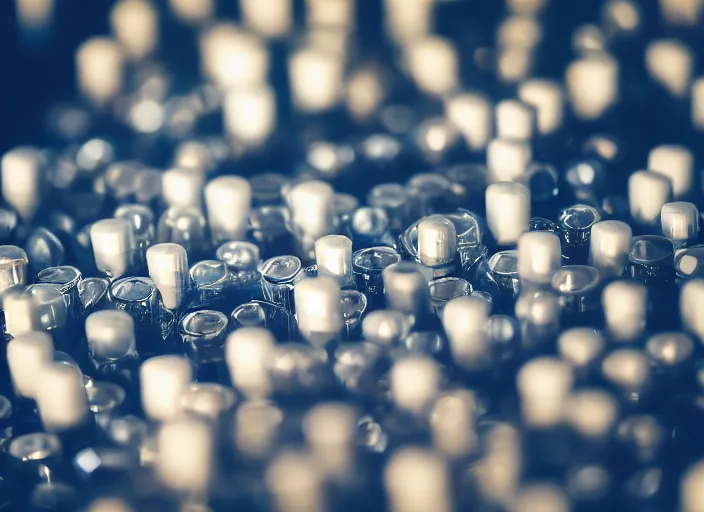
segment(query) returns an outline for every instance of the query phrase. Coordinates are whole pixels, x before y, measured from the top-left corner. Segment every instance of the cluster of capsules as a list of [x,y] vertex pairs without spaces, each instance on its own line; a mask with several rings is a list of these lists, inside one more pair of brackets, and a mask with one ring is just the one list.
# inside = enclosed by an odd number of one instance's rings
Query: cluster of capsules
[[[704,125],[704,78],[696,78],[697,46],[702,44],[702,0],[607,0],[582,7],[588,22],[568,23],[572,2],[557,0],[462,1],[458,0],[242,0],[228,4],[211,0],[118,0],[109,12],[110,35],[87,39],[74,54],[79,100],[55,106],[48,115],[48,147],[18,147],[3,154],[1,163],[0,284],[3,340],[0,357],[0,510],[84,510],[89,512],[246,510],[291,512],[340,510],[550,512],[615,510],[704,512],[704,256],[699,209],[704,193],[695,169]],[[28,44],[42,45],[60,8],[50,0],[16,0],[17,16]]]

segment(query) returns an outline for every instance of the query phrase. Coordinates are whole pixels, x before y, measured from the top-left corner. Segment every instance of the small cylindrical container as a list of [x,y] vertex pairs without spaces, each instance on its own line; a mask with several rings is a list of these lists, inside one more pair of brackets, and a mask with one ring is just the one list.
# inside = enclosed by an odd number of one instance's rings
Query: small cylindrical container
[[174,317],[166,310],[160,307],[158,290],[150,278],[130,277],[117,280],[112,283],[109,289],[109,300],[116,309],[125,311],[133,318],[137,340],[137,345],[139,353],[146,355],[163,346],[163,340],[169,335],[173,327]]
[[558,223],[563,243],[563,256],[571,264],[583,264],[587,262],[589,253],[591,230],[592,226],[601,220],[601,215],[597,209],[587,205],[574,205],[563,210],[559,216]]
[[633,238],[629,258],[629,272],[631,277],[642,281],[647,284],[672,283],[675,277],[674,256],[674,248],[672,242],[664,237],[653,235],[645,235]]
[[[563,313],[563,324],[565,316],[571,320],[580,323],[590,323],[594,322],[601,323],[592,316],[597,313],[599,308],[600,273],[595,267],[584,265],[568,265],[560,268],[553,276],[551,280],[551,287],[559,296],[559,300]],[[578,320],[578,316],[583,316],[583,320]]]
[[[228,265],[222,261],[214,260],[202,260],[192,265],[188,272],[190,278],[191,288],[190,298],[188,304],[188,309],[207,308],[221,310],[229,312],[231,301],[239,299],[235,297],[236,283]],[[250,297],[241,297],[245,299]]]
[[384,291],[383,272],[386,268],[401,261],[401,257],[397,251],[391,247],[379,246],[358,250],[353,254],[352,263],[353,272],[357,285],[357,289],[364,293],[368,298],[370,309],[374,309],[383,304]]
[[294,288],[297,282],[301,280],[304,276],[301,260],[297,256],[287,255],[274,257],[262,262],[259,266],[259,270],[262,276],[262,286],[265,299],[274,303],[280,306],[293,315],[295,310],[294,293]]
[[212,310],[198,310],[184,316],[180,323],[179,331],[184,347],[194,366],[197,376],[200,381],[206,380],[218,382],[223,378],[225,371],[224,365],[225,357],[224,345],[228,331],[228,317],[221,312]]

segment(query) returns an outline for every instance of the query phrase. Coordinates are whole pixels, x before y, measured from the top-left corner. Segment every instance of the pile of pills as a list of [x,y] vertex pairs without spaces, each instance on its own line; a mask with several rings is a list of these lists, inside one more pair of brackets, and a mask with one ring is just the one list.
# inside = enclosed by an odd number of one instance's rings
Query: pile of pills
[[[75,51],[76,89],[47,112],[46,147],[19,146],[2,154],[0,220],[0,510],[167,511],[385,511],[579,512],[591,510],[704,512],[704,245],[699,140],[704,134],[704,79],[696,76],[702,56],[704,3],[700,0],[603,0],[578,9],[586,18],[575,23],[562,0],[387,0],[375,3],[361,0],[117,0],[107,11],[110,33],[87,39]],[[50,44],[54,15],[66,6],[51,0],[16,0],[17,22],[26,45]]]

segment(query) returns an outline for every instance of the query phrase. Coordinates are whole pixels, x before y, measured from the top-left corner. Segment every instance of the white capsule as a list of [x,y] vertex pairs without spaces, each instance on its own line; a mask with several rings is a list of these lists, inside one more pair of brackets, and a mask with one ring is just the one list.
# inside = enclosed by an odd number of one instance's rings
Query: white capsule
[[0,294],[4,293],[5,291],[14,286],[27,284],[27,272],[29,261],[27,255],[24,250],[19,247],[12,245],[0,246]]
[[524,176],[527,168],[532,159],[532,150],[529,144],[525,141],[506,139],[493,139],[488,143],[486,159],[491,182],[510,181],[516,181]]
[[31,221],[39,208],[42,200],[46,159],[39,149],[31,147],[17,147],[5,153],[0,164],[2,176],[2,196],[5,202],[14,209],[25,222]]
[[390,347],[395,343],[406,338],[409,333],[413,323],[413,318],[399,311],[395,311],[386,309],[370,311],[364,318],[362,322],[362,334],[364,339],[385,347]]
[[519,490],[510,509],[510,512],[532,512],[536,511],[545,512],[568,512],[570,509],[569,499],[558,486],[551,484],[531,484],[523,487]]
[[509,11],[514,14],[533,15],[539,14],[544,8],[547,3],[547,0],[506,0],[506,6]]
[[296,316],[300,332],[307,340],[316,345],[324,345],[336,338],[340,333],[344,324],[342,312],[340,287],[336,279],[329,276],[321,276],[314,278],[306,278],[297,283],[294,288],[294,296],[296,311]]
[[518,240],[517,248],[518,260],[518,274],[521,279],[538,284],[545,284],[549,283],[553,275],[561,267],[561,249],[560,238],[555,233],[536,231],[523,233]]
[[20,336],[35,331],[41,330],[41,323],[37,317],[35,303],[31,295],[23,289],[11,289],[2,295],[2,308],[5,314],[5,332],[14,337]]
[[85,326],[86,336],[91,356],[98,361],[109,361],[136,354],[136,346],[134,322],[131,316],[124,311],[116,310],[105,310],[91,313],[86,319]]
[[642,25],[642,15],[639,6],[631,0],[611,0],[602,7],[601,17],[606,33],[611,36],[618,36],[631,34],[637,31]]
[[[508,85],[514,85],[527,78],[530,74],[532,70],[535,57],[535,49],[530,46],[523,46],[520,44],[510,44],[499,46],[496,58],[496,75],[500,83]],[[483,55],[477,53],[474,60],[479,60]]]
[[248,224],[252,201],[252,189],[248,180],[238,176],[221,176],[212,180],[206,185],[204,193],[206,206],[211,233],[216,243],[231,240],[240,240],[244,237]]
[[327,473],[333,475],[344,475],[350,470],[353,459],[353,449],[356,443],[357,433],[357,412],[348,405],[340,403],[324,403],[316,406],[307,413],[303,420],[303,429],[307,444],[322,469]]
[[121,498],[113,497],[102,497],[94,500],[87,506],[86,512],[135,512],[135,509],[129,505],[127,501]]
[[167,422],[161,426],[157,435],[156,446],[157,450],[155,467],[158,478],[168,487],[178,492],[191,493],[206,493],[214,470],[214,443],[212,427],[208,424],[198,419],[185,417]]
[[680,482],[680,512],[701,512],[704,508],[704,493],[701,492],[704,487],[704,461],[699,461],[686,469]]
[[411,315],[423,314],[422,308],[430,307],[429,286],[429,281],[433,279],[432,270],[420,264],[402,261],[388,266],[381,272],[384,285],[384,293],[388,309],[396,310]]
[[98,106],[102,106],[116,96],[122,90],[124,78],[124,56],[120,45],[112,39],[104,37],[93,37],[80,45],[76,53],[76,61],[77,81],[81,93]]
[[339,104],[343,96],[344,88],[343,63],[337,54],[317,48],[310,47],[297,50],[289,59],[289,75],[291,83],[291,93],[295,109],[305,113],[314,113],[332,110]]
[[645,61],[647,70],[651,77],[672,95],[678,98],[682,98],[689,92],[692,76],[694,61],[692,50],[680,41],[673,39],[660,39],[651,42],[646,49]]
[[602,292],[602,306],[604,310],[607,330],[611,338],[620,342],[629,342],[634,341],[643,334],[646,325],[647,303],[647,290],[643,285],[630,281],[616,281],[607,285]]
[[629,393],[639,393],[644,389],[648,382],[651,371],[650,362],[647,356],[641,350],[625,349],[620,349],[612,352],[605,358],[602,364],[602,372],[605,378]]
[[433,24],[434,13],[433,9],[435,4],[434,0],[384,0],[384,16],[386,33],[390,39],[400,46],[410,42],[427,36],[431,31]]
[[265,480],[267,487],[272,495],[276,510],[283,512],[323,512],[327,509],[324,500],[323,476],[318,466],[313,458],[305,454],[288,450],[282,450],[271,463],[266,471]]
[[284,37],[290,33],[293,27],[293,0],[270,0],[264,3],[259,0],[239,0],[240,12],[244,23],[249,29],[263,37],[271,39],[276,39]]
[[38,377],[46,365],[52,364],[54,355],[54,348],[51,336],[43,332],[31,332],[17,336],[7,344],[7,360],[14,389],[18,396],[34,399],[36,395],[38,383]]
[[511,15],[504,18],[500,23],[496,30],[497,47],[520,47],[530,49],[535,48],[540,42],[543,36],[541,24],[536,17],[528,15]]
[[290,190],[288,198],[294,225],[305,235],[314,240],[331,233],[334,228],[334,189],[328,184],[321,181],[307,181],[297,185]]
[[679,301],[680,309],[680,315],[683,326],[686,330],[696,335],[702,343],[704,340],[704,316],[702,313],[704,305],[704,279],[693,279],[685,282],[680,291],[680,297]]
[[562,86],[557,82],[541,79],[530,79],[521,83],[518,89],[518,96],[521,101],[533,107],[536,111],[537,127],[540,134],[545,135],[556,132],[562,126],[564,115],[564,111],[565,95]]
[[458,86],[458,59],[457,52],[452,43],[448,40],[433,36],[429,36],[410,43],[405,49],[405,56],[407,67],[412,78],[420,90],[430,95],[441,96],[454,92]]
[[690,150],[683,146],[673,145],[661,145],[652,149],[648,157],[648,170],[663,175],[671,180],[674,197],[679,198],[687,195],[691,192],[694,170],[694,159]]
[[110,22],[113,33],[129,58],[140,60],[152,53],[158,43],[158,15],[156,9],[150,2],[143,0],[121,0],[113,6],[110,15]]
[[432,216],[423,220],[418,224],[417,231],[418,257],[423,264],[429,267],[435,267],[449,264],[453,262],[457,254],[457,233],[454,225],[449,219],[439,216]]
[[628,261],[632,236],[632,228],[624,222],[612,220],[605,220],[593,224],[591,228],[590,243],[589,264],[598,269],[601,276],[606,277],[621,277]]
[[41,366],[41,371],[36,377],[35,398],[40,416],[45,429],[50,432],[60,432],[84,425],[89,419],[90,411],[83,376],[77,366],[64,364],[47,364]]
[[595,439],[603,439],[610,431],[618,418],[618,403],[610,394],[597,390],[581,390],[574,393],[568,400],[566,414],[567,419],[572,428],[585,437]]
[[180,402],[180,407],[183,414],[210,421],[216,421],[220,419],[223,414],[231,410],[235,404],[236,398],[235,392],[232,388],[216,383],[194,383],[189,386],[181,397]]
[[606,54],[594,54],[573,61],[566,69],[565,78],[569,99],[576,117],[583,120],[595,120],[603,116],[608,109],[618,101],[619,91],[619,67],[617,62],[610,56]]
[[50,331],[62,328],[66,326],[68,320],[69,310],[68,301],[56,285],[44,283],[38,283],[30,286],[26,289],[26,293],[31,299],[33,312],[32,319],[33,330]]
[[487,209],[486,214],[488,227],[498,244],[505,245],[516,243],[522,234],[529,230],[530,213],[531,207],[530,192],[524,185],[514,182],[498,182],[490,185],[485,192]]
[[169,0],[169,7],[173,15],[177,17],[182,22],[193,25],[200,25],[212,19],[215,9],[214,0]]
[[419,356],[412,356],[400,360],[394,363],[390,373],[390,388],[394,403],[398,408],[417,415],[421,415],[426,412],[428,408],[439,392],[441,376],[439,366],[431,359]]
[[520,396],[522,417],[527,424],[537,427],[549,427],[558,424],[563,418],[566,403],[572,391],[573,378],[572,369],[568,364],[556,358],[548,357],[539,357],[530,360],[522,366],[518,373],[517,380],[518,391]]
[[647,224],[652,224],[656,223],[660,214],[663,205],[671,201],[673,194],[672,183],[669,178],[661,174],[649,171],[636,171],[630,175],[628,182],[628,200],[631,215],[636,221]]
[[691,337],[681,332],[662,332],[649,337],[645,346],[645,351],[655,365],[662,368],[675,368],[680,365],[689,361],[694,351],[695,346]]
[[256,87],[265,84],[269,73],[269,56],[266,46],[258,37],[243,31],[236,25],[228,23],[218,23],[208,28],[201,37],[199,45],[202,73],[222,89]]
[[271,393],[272,384],[269,375],[269,365],[274,353],[276,341],[271,332],[264,328],[252,327],[245,327],[238,329],[228,336],[225,347],[225,356],[231,380],[236,389],[250,399],[264,399]]
[[490,307],[486,301],[481,298],[473,296],[460,296],[447,302],[442,312],[442,324],[449,340],[453,361],[460,367],[467,370],[481,369],[490,366],[492,362],[486,326],[490,311]]
[[690,27],[696,26],[701,18],[702,11],[704,10],[704,2],[701,0],[659,0],[660,15],[668,25]]
[[162,175],[162,198],[167,205],[185,208],[195,208],[200,209],[202,201],[201,198],[205,178],[203,171],[187,168],[173,168],[165,171]]
[[603,337],[599,332],[589,328],[574,328],[563,331],[558,338],[558,351],[560,358],[566,361],[574,367],[578,369],[585,368],[598,359],[603,352],[605,347],[605,341]]
[[691,90],[691,117],[694,128],[699,132],[704,131],[704,77],[698,77],[693,83]]
[[389,502],[388,509],[397,512],[422,512],[432,510],[436,512],[449,512],[453,510],[451,499],[450,475],[445,460],[439,455],[430,450],[420,448],[406,447],[392,454],[384,470],[384,485]]
[[345,236],[339,235],[327,235],[316,240],[315,245],[315,252],[317,269],[319,275],[328,275],[335,278],[342,283],[346,283],[351,279],[352,253],[352,241]]
[[486,148],[493,133],[493,106],[489,98],[480,93],[461,93],[448,97],[444,102],[444,108],[445,116],[460,132],[469,148],[473,151],[480,151]]
[[174,310],[181,307],[188,291],[189,278],[187,253],[182,245],[171,243],[159,243],[148,248],[146,252],[147,263],[150,277],[159,291],[163,302],[167,309]]
[[529,141],[532,139],[536,120],[535,110],[530,106],[524,102],[512,99],[509,99],[498,102],[495,108],[495,115],[496,137],[499,139],[505,139],[521,141]]
[[33,30],[41,30],[48,26],[52,21],[54,14],[55,0],[16,0],[15,5],[17,18],[21,27]]
[[225,96],[223,107],[224,122],[226,133],[237,141],[253,147],[260,147],[273,133],[276,123],[276,101],[273,89],[269,86],[262,85],[254,87],[230,89]]
[[663,205],[660,216],[663,235],[675,242],[685,242],[698,238],[700,217],[697,207],[692,202],[672,202]]
[[150,358],[142,363],[140,367],[141,397],[143,410],[148,418],[155,421],[166,421],[176,417],[180,411],[180,399],[192,380],[192,368],[190,363],[186,358],[173,355],[163,355]]
[[112,279],[117,279],[128,274],[132,270],[135,244],[133,237],[133,232],[129,223],[122,219],[103,219],[94,223],[90,229],[90,237],[97,269]]
[[353,28],[355,23],[354,16],[354,0],[306,0],[305,4],[306,8],[306,23],[308,27],[343,28],[349,29]]
[[345,89],[345,104],[348,111],[354,120],[361,122],[370,121],[381,109],[383,103],[387,96],[386,77],[383,70],[372,66],[367,66],[356,70],[348,77]]
[[283,420],[283,412],[271,402],[263,401],[247,401],[237,408],[235,416],[235,430],[234,435],[238,452],[249,458],[259,458],[264,456],[275,446],[278,432]]
[[444,455],[454,459],[465,457],[475,451],[478,447],[478,437],[475,426],[479,407],[476,393],[463,389],[454,391],[443,393],[435,403],[430,416],[431,433],[434,447]]
[[515,428],[505,423],[497,422],[487,434],[487,446],[486,455],[478,461],[476,474],[481,494],[492,501],[507,507],[516,495],[522,472],[522,456],[518,433]]
[[351,43],[351,32],[345,27],[325,26],[322,25],[310,27],[303,37],[302,45],[309,48],[319,50],[336,56],[343,63],[347,64]]
[[586,56],[597,55],[606,51],[606,36],[602,28],[594,24],[585,23],[578,26],[572,31],[571,43],[573,51],[580,56]]

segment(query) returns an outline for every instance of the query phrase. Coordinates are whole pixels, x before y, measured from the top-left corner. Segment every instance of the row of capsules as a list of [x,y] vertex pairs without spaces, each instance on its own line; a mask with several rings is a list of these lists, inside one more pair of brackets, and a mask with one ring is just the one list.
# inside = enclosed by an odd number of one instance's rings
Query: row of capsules
[[[671,200],[693,197],[694,158],[688,147],[658,146],[648,154],[647,171],[629,172],[625,196],[603,196],[624,160],[620,140],[602,134],[585,140],[584,159],[567,167],[564,176],[535,158],[563,163],[547,150],[575,125],[607,130],[631,98],[619,98],[620,60],[607,49],[614,39],[636,33],[643,13],[632,1],[606,2],[601,26],[579,27],[573,42],[578,57],[566,68],[565,83],[532,78],[531,61],[539,55],[542,33],[540,2],[513,2],[497,33],[497,81],[516,86],[516,96],[493,104],[484,93],[460,92],[459,46],[431,34],[432,1],[387,4],[388,33],[398,47],[413,85],[443,107],[444,114],[421,123],[403,121],[413,104],[387,104],[375,68],[351,75],[346,99],[352,115],[384,117],[359,147],[325,139],[306,146],[306,163],[291,182],[280,176],[216,177],[240,145],[260,147],[277,125],[261,42],[228,23],[212,26],[212,3],[171,2],[177,16],[207,27],[201,40],[203,74],[226,93],[221,106],[206,87],[167,106],[145,83],[122,116],[138,136],[162,131],[169,110],[177,141],[172,168],[162,173],[133,162],[114,162],[112,144],[99,138],[86,141],[49,166],[50,185],[59,193],[43,196],[45,153],[24,150],[5,155],[2,184],[9,238],[26,248],[5,247],[8,286],[35,283],[3,298],[13,390],[31,402],[17,401],[7,423],[57,434],[18,435],[9,454],[41,479],[36,492],[69,499],[72,487],[97,490],[96,469],[107,469],[106,492],[118,495],[95,505],[127,509],[146,497],[258,507],[268,500],[279,510],[320,509],[345,503],[402,510],[450,509],[485,502],[520,510],[564,510],[625,497],[626,504],[671,502],[673,481],[697,453],[697,397],[679,396],[694,389],[695,345],[679,328],[674,283],[689,281],[680,290],[682,326],[701,339],[697,247],[699,216],[695,204]],[[116,41],[90,41],[77,55],[80,88],[97,106],[110,103],[122,88],[126,50],[136,62],[149,53],[125,26],[149,22],[149,2],[120,2],[112,15]],[[309,32],[310,44],[336,44],[337,55],[303,51],[291,60],[291,88],[297,110],[307,113],[334,110],[344,94],[339,58],[349,40]],[[674,97],[691,96],[693,125],[701,128],[701,88],[691,79],[692,53],[680,41],[649,42],[645,55],[647,76]],[[222,108],[228,139],[180,140],[197,119],[213,112]],[[350,2],[312,2],[310,19],[350,29]],[[375,183],[362,209],[353,195],[335,193],[328,180],[342,189],[399,178],[429,163],[443,171],[414,175],[407,184]],[[683,508],[698,511],[700,471],[695,467],[683,480]],[[663,1],[663,18],[676,25],[692,23],[695,1],[680,8]],[[50,225],[22,233],[55,196],[72,215],[47,215]],[[259,17],[241,3],[248,28],[267,36],[274,16]],[[585,204],[552,211],[560,187]],[[445,166],[456,162],[459,155],[486,155],[486,165]],[[362,179],[356,180],[355,152],[375,163]],[[302,337],[307,343],[276,344],[266,331],[230,327],[269,327],[280,341]],[[115,473],[151,483],[126,490]],[[344,404],[314,406],[301,422],[300,410],[329,397]],[[281,448],[304,435],[306,454]],[[447,212],[451,204],[486,211],[486,220],[467,211]],[[359,324],[365,341],[340,344]],[[238,240],[247,232],[267,257],[259,266],[258,248]],[[363,451],[354,447],[358,428],[363,431]],[[75,259],[80,270],[57,265]],[[74,318],[67,301],[87,318]],[[116,307],[126,314],[91,310]],[[108,280],[80,276],[103,272]],[[97,220],[106,210],[118,219]],[[20,270],[31,261],[31,279]],[[156,41],[152,26],[143,39]],[[659,222],[664,236],[652,234]]]

